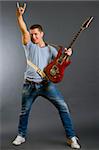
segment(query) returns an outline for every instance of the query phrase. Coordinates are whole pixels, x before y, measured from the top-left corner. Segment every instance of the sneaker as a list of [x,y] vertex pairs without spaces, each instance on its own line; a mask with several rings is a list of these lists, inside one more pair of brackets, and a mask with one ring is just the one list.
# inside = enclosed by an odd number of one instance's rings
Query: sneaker
[[71,148],[76,149],[80,149],[80,146],[77,141],[78,141],[78,138],[76,137],[72,137],[71,139],[67,139],[67,146],[68,144]]
[[19,135],[18,135],[12,143],[15,145],[19,145],[25,142],[25,138]]

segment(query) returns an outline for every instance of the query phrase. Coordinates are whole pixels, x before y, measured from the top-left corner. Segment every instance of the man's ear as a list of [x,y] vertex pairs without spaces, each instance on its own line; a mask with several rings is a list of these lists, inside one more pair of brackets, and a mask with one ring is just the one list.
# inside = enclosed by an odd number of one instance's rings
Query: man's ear
[[44,32],[41,32],[41,37],[45,36],[44,35]]

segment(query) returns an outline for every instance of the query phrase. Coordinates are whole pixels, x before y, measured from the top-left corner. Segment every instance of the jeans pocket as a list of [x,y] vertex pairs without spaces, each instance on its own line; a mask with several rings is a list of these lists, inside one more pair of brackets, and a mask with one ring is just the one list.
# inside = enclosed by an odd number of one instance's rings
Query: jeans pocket
[[23,85],[23,89],[22,94],[25,95],[29,95],[31,91],[31,85],[28,83],[24,83]]

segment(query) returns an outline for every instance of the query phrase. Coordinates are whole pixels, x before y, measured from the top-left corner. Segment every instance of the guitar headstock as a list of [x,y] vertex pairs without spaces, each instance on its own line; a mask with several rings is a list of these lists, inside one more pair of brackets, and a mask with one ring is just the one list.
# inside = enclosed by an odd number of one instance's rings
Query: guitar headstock
[[88,28],[92,21],[94,17],[90,16],[92,17],[90,17],[84,21],[84,22],[81,26],[82,31],[83,30],[87,28]]

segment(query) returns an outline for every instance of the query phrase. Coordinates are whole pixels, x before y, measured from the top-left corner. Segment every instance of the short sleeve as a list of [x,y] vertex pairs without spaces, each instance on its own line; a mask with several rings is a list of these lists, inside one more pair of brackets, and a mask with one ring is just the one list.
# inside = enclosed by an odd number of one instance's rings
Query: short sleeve
[[30,41],[25,45],[23,45],[23,46],[25,53],[27,59],[31,53],[35,48],[35,44],[31,41]]
[[33,44],[30,40],[25,46],[23,43],[23,48],[27,50],[29,50]]
[[56,57],[58,52],[56,48],[52,46],[49,46],[50,52],[51,50],[52,58]]

